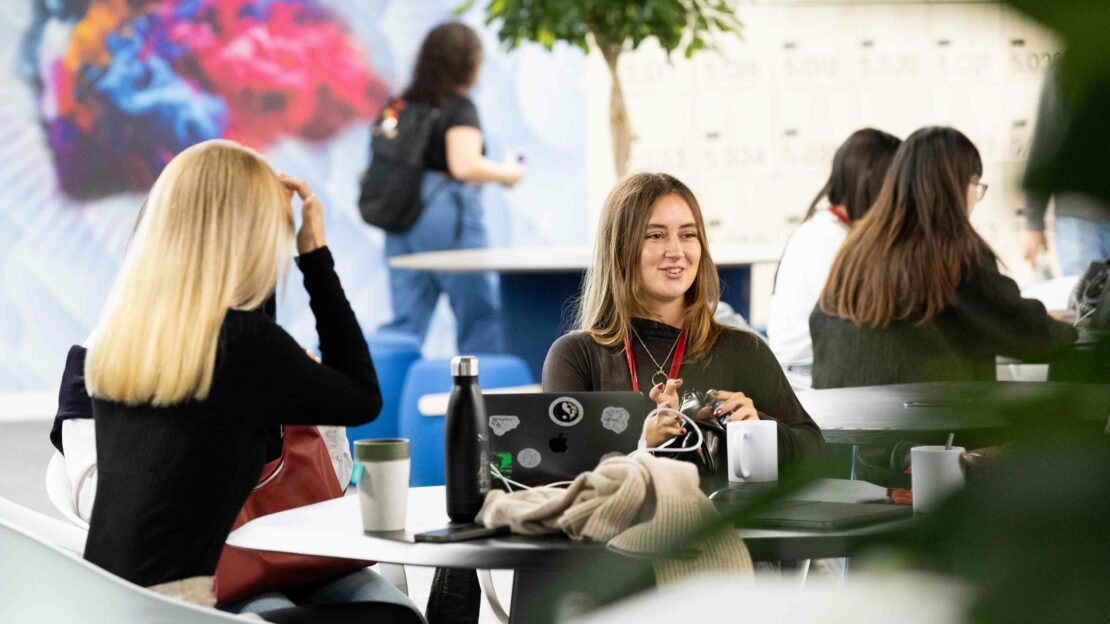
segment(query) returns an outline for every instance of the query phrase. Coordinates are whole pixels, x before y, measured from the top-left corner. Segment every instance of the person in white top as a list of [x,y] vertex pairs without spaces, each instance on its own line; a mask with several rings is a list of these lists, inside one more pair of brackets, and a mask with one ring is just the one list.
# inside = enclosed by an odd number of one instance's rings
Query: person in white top
[[788,241],[776,273],[767,330],[770,346],[795,391],[811,388],[811,371],[813,356],[809,325],[809,318],[827,279],[831,266],[852,223],[864,215],[876,198],[894,154],[901,142],[897,137],[875,129],[868,128],[855,131],[836,151],[828,180],[811,204],[801,225]]

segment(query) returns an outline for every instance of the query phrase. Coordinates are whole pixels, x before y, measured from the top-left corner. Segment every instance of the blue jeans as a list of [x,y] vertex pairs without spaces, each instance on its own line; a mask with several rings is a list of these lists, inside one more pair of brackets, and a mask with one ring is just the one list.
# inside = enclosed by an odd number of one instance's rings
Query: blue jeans
[[[259,614],[297,606],[310,605],[331,605],[361,603],[389,603],[408,607],[424,621],[424,616],[410,598],[379,575],[368,569],[362,569],[341,577],[281,592],[270,592],[256,596],[241,603],[221,607],[225,610],[234,613],[254,613]],[[372,612],[372,605],[367,605],[368,614]]]
[[[423,341],[440,294],[446,293],[457,323],[457,346],[460,353],[501,352],[503,342],[497,274],[493,273],[447,273],[391,268],[389,275],[394,320],[382,328],[409,333]],[[486,248],[488,243],[478,188],[430,171],[424,174],[421,198],[426,204],[418,221],[405,233],[386,233],[385,254],[387,259],[400,255],[442,250]]]
[[1094,220],[1065,216],[1057,216],[1055,222],[1055,245],[1063,276],[1082,275],[1092,261],[1104,261],[1110,257],[1110,220]]

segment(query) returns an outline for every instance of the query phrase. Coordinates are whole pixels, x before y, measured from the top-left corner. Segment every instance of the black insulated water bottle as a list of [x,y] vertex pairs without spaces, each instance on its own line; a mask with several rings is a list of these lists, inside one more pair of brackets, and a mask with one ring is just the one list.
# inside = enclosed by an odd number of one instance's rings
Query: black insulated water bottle
[[445,428],[445,453],[447,512],[452,522],[473,522],[483,503],[490,486],[489,451],[489,437],[485,406],[478,382],[478,358],[471,356],[458,356],[451,360],[451,371],[454,381],[447,408]]

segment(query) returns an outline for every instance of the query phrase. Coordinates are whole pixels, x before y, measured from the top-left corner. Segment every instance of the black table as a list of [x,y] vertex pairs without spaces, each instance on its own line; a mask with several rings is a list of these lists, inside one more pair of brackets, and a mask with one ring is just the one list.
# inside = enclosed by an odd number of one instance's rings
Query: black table
[[1004,441],[1005,430],[1014,417],[1062,418],[1052,407],[1066,403],[1078,420],[1090,429],[1105,430],[1110,416],[1110,385],[1055,382],[932,382],[803,391],[798,393],[799,400],[821,429],[826,441],[831,444],[890,444],[905,440],[927,443],[943,443],[949,432],[956,433],[957,444],[994,444]]
[[[838,530],[797,530],[738,527],[738,531],[746,544],[754,561],[795,561],[807,559],[833,558],[849,556],[875,542],[877,538],[908,529],[913,521],[907,518],[894,521]],[[815,482],[788,496],[784,499],[850,503],[888,503],[885,488],[867,482],[841,479],[817,479]],[[765,486],[771,484],[729,484],[719,489],[741,489],[752,486]],[[714,492],[709,495],[716,500],[725,492]]]

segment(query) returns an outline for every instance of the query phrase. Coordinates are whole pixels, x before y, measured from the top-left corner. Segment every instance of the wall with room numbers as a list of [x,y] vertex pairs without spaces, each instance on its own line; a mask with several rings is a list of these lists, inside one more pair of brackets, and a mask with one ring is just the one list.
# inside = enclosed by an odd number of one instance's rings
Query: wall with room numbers
[[[657,47],[648,45],[621,58],[620,73],[636,138],[632,154],[632,170],[663,170],[677,174],[691,185],[705,207],[712,242],[783,244],[828,174],[833,152],[852,131],[870,125],[903,137],[923,125],[951,125],[966,133],[982,152],[989,192],[973,213],[973,221],[1021,283],[1034,279],[1018,252],[1022,225],[1018,216],[1023,200],[1019,187],[1044,70],[1061,48],[1050,33],[999,2],[798,2],[780,1],[738,2],[744,38],[720,37],[720,53],[704,52],[687,61],[678,53],[670,62]],[[591,209],[596,212],[613,180],[608,139],[607,74],[596,62],[591,65]],[[770,286],[767,270],[757,272],[754,322],[763,323]]]

